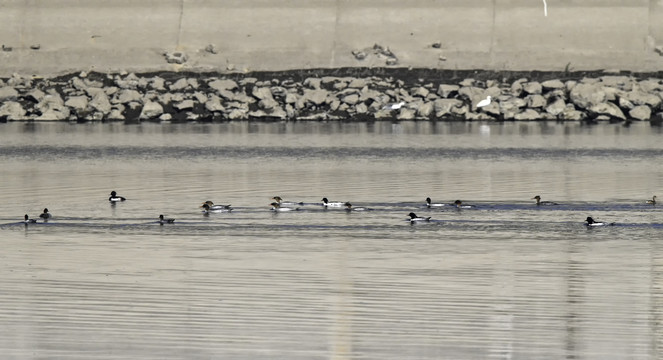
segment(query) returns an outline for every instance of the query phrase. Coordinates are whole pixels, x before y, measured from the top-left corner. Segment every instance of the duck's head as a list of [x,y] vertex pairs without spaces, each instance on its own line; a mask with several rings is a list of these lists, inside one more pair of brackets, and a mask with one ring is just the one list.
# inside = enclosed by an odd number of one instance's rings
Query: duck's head
[[462,205],[462,201],[461,200],[457,200],[453,202],[455,203],[454,204],[458,207]]
[[325,204],[329,203],[328,202],[328,200],[325,196],[321,201]]
[[111,191],[110,196],[114,196],[113,197],[117,195],[116,191]]
[[279,196],[274,196],[276,197],[271,198],[277,202],[281,202],[282,200],[283,199]]
[[533,197],[532,200],[536,200],[538,201],[542,198],[538,195],[537,195]]
[[43,213],[48,213],[48,209],[46,208],[44,208]]
[[425,200],[427,204],[430,204],[432,200],[431,199],[430,197],[427,197]]
[[595,222],[593,218],[592,217],[588,217],[587,216],[586,221],[589,224],[593,224]]
[[413,219],[418,217],[417,216],[415,213],[411,212],[407,215],[411,218],[409,219]]
[[205,203],[200,207],[203,208],[205,210],[209,210],[210,208],[210,206],[206,203]]
[[159,219],[162,220],[164,220],[164,216],[162,213],[160,216],[159,214]]
[[352,207],[352,204],[350,202],[346,202],[344,205],[345,207],[350,208]]
[[276,208],[280,207],[280,204],[276,202],[272,202],[270,205],[274,208]]
[[25,213],[24,218],[26,221],[29,219],[29,216],[26,214]]
[[213,202],[208,200],[209,201],[205,201],[200,207],[200,208],[204,208],[205,206],[210,207],[214,205],[214,203]]

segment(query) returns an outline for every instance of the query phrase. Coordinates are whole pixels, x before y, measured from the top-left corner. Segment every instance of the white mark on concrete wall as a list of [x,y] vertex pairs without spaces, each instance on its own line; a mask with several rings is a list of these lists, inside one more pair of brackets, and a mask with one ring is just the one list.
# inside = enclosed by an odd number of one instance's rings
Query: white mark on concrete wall
[[544,8],[544,16],[547,17],[547,5],[546,0],[543,0]]

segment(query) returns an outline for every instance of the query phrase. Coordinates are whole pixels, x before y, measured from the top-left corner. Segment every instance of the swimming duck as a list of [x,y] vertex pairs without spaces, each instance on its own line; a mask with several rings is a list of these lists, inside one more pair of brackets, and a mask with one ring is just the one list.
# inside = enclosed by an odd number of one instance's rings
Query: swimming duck
[[548,201],[541,201],[541,197],[538,195],[537,195],[531,199],[536,200],[536,205],[539,206],[544,205],[542,206],[559,205],[559,204],[554,202]]
[[343,202],[329,202],[327,198],[326,197],[322,199],[322,206],[327,207],[337,207],[339,208],[345,206],[345,203]]
[[462,201],[461,200],[458,200],[454,201],[454,206],[455,206],[459,209],[465,209],[474,208],[474,206],[472,205],[463,205]]
[[613,223],[608,223],[595,221],[592,217],[587,217],[585,221],[586,221],[585,225],[590,227],[603,226],[613,226],[615,225],[614,221]]
[[655,205],[656,203],[657,196],[652,196],[654,197],[650,200],[647,200],[646,203],[648,204]]
[[38,222],[34,219],[29,219],[29,217],[26,213],[24,216],[24,221],[22,221],[26,224],[30,224]]
[[111,202],[117,202],[124,201],[127,199],[125,198],[117,195],[116,191],[112,191],[108,200]]
[[304,203],[302,202],[300,202],[286,201],[281,198],[282,197],[276,196],[271,199],[274,200],[281,205],[287,206],[291,206],[304,205]]
[[410,223],[413,224],[421,222],[429,222],[431,218],[432,217],[420,217],[415,214],[416,213],[411,212],[408,214]]
[[208,213],[214,213],[231,212],[232,210],[233,209],[229,206],[223,205],[217,205],[211,206],[207,204],[204,204],[200,207],[203,209],[202,212],[207,214]]
[[212,212],[228,212],[232,211],[232,208],[230,204],[226,205],[216,205],[211,201],[206,201],[199,207],[203,209],[203,212],[207,213]]
[[39,215],[39,217],[45,220],[51,218],[51,214],[49,213],[47,208],[46,207],[43,211],[43,213]]
[[344,204],[346,212],[347,211],[366,211],[370,209],[363,207],[353,207],[351,203],[349,202],[347,202]]
[[171,224],[175,222],[175,219],[169,218],[164,218],[164,215],[159,215],[159,219],[158,221],[160,225],[167,224]]
[[286,207],[280,206],[282,205],[277,202],[273,202],[269,205],[271,205],[271,209],[269,210],[276,212],[299,211],[299,208]]
[[432,201],[430,197],[428,197],[424,200],[426,200],[426,204],[428,208],[435,207],[442,207],[446,206],[446,204],[440,203],[432,203]]

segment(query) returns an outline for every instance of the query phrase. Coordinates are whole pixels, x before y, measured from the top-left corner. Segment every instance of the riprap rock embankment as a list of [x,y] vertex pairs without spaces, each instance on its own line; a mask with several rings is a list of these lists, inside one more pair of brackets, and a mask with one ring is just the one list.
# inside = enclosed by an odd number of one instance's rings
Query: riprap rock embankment
[[[354,70],[354,76],[340,76],[338,71],[320,75],[312,71],[245,74],[199,74],[163,73],[147,74],[121,73],[115,74],[83,73],[55,78],[30,78],[18,76],[0,80],[0,121],[123,121],[129,123],[144,121],[218,121],[255,119],[270,120],[457,120],[514,121],[554,120],[569,121],[663,121],[663,80],[659,77],[619,74],[552,78],[514,77],[514,73],[489,73],[469,72],[447,76],[404,71],[363,76],[360,71]],[[477,104],[489,96],[493,99],[489,105],[478,109]]]

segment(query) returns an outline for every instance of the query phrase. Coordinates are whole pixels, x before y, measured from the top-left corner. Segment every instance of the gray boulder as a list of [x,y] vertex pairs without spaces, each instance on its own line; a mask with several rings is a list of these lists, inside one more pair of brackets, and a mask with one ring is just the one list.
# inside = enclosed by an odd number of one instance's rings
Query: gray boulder
[[650,120],[651,116],[651,110],[649,106],[644,105],[640,105],[633,108],[629,111],[629,118],[644,121]]
[[270,88],[268,87],[257,87],[257,86],[252,88],[252,95],[256,98],[260,100],[263,100],[274,101],[273,95]]
[[541,94],[542,92],[542,85],[538,82],[534,81],[532,82],[528,82],[524,84],[523,85],[523,91],[524,91],[529,94]]
[[13,87],[9,86],[5,86],[0,88],[0,100],[15,99],[17,99],[19,95],[18,91],[13,88]]
[[573,104],[567,104],[566,108],[558,115],[558,118],[562,120],[567,120],[578,121],[583,120],[586,118],[586,114],[582,111],[576,110]]
[[20,103],[13,101],[6,101],[0,105],[0,120],[23,120],[26,114],[26,110],[22,106]]
[[111,109],[111,104],[109,100],[107,95],[103,92],[98,92],[92,99],[89,103],[88,106],[103,114],[109,114]]
[[185,89],[190,86],[186,78],[180,78],[174,83],[169,85],[170,92],[171,91],[180,91]]
[[412,88],[411,95],[414,97],[426,98],[429,95],[430,91],[424,87],[420,86],[413,89]]
[[73,96],[67,99],[67,100],[64,105],[75,110],[78,112],[81,112],[86,110],[88,106],[88,100],[87,96],[83,95],[79,95],[81,96]]
[[218,92],[220,92],[224,90],[228,90],[232,91],[238,89],[238,86],[236,82],[232,80],[228,79],[219,79],[211,81],[208,85],[209,87],[217,91]]
[[435,113],[435,117],[440,118],[449,115],[453,114],[453,110],[456,108],[459,108],[463,106],[463,102],[457,99],[438,99],[433,102],[433,109]]
[[418,106],[417,107],[417,115],[424,118],[430,118],[434,111],[434,103],[430,101],[425,101],[427,102],[424,102]]
[[554,100],[545,108],[547,113],[554,116],[558,116],[560,114],[565,111],[567,105],[563,99],[558,97]]
[[663,85],[659,79],[646,79],[646,80],[639,81],[638,86],[641,90],[645,92],[650,93],[657,91],[663,91]]
[[46,94],[42,91],[39,89],[35,88],[30,91],[24,95],[25,97],[26,98],[38,103],[42,101]]
[[228,113],[227,118],[230,120],[239,120],[248,119],[249,115],[247,114],[249,113],[248,109],[233,109]]
[[605,103],[607,97],[602,85],[580,83],[573,87],[570,93],[570,100],[577,106],[581,108],[588,109],[592,107],[600,104]]
[[467,99],[472,103],[472,107],[475,107],[477,103],[485,98],[485,89],[477,87],[461,87],[458,92],[459,96],[463,97]]
[[113,99],[113,103],[125,104],[131,102],[140,102],[142,99],[142,95],[137,90],[129,89],[123,89],[118,92],[116,97]]
[[618,98],[618,105],[621,109],[630,110],[634,108],[635,106],[633,103],[624,96],[623,95]]
[[327,90],[313,90],[305,89],[304,93],[300,99],[300,101],[309,102],[317,106],[324,104],[329,94]]
[[453,85],[441,84],[438,87],[437,94],[442,97],[444,98],[448,98],[452,93],[457,92],[460,88],[461,87],[457,85]]
[[510,97],[506,99],[499,102],[499,109],[502,114],[506,114],[513,113],[513,115],[519,113],[521,108],[527,107],[527,100],[517,97]]
[[416,110],[404,107],[402,107],[396,117],[399,120],[412,120],[416,118]]
[[624,96],[625,98],[635,105],[648,105],[654,108],[658,107],[661,103],[661,98],[655,94],[637,90],[636,90],[625,93]]
[[122,121],[126,119],[122,113],[123,109],[115,108],[113,108],[109,114],[108,113],[107,119],[113,121]]
[[604,76],[600,77],[600,80],[603,85],[616,88],[623,90],[631,90],[634,79],[630,77],[626,76],[616,76],[610,75],[612,76]]
[[541,83],[542,88],[546,90],[550,90],[563,89],[566,85],[561,81],[557,79],[552,79],[554,80],[548,80]]
[[158,91],[165,91],[165,80],[160,77],[156,76],[152,78],[151,78],[148,83],[151,88]]
[[522,112],[515,115],[514,118],[515,120],[524,121],[541,120],[542,118],[541,114],[535,110],[533,109],[526,109],[526,110]]
[[181,111],[193,109],[194,105],[194,101],[190,99],[186,99],[173,105],[173,109],[174,108],[179,111]]
[[349,105],[357,105],[355,104],[359,103],[359,95],[357,94],[349,94],[351,95],[344,96],[341,100],[345,103]]
[[527,105],[530,108],[543,108],[547,105],[547,101],[546,100],[543,96],[539,94],[534,94],[536,95],[529,95],[526,97]]
[[198,91],[193,94],[193,98],[199,103],[204,104],[208,99],[207,95],[205,93]]
[[610,102],[604,103],[593,105],[593,106],[588,110],[596,114],[610,116],[608,117],[624,120],[626,120],[626,118],[621,110],[618,106]]
[[215,95],[211,95],[208,100],[209,101],[205,102],[205,107],[207,111],[212,112],[221,112],[225,111],[225,107],[222,105],[219,97]]
[[368,83],[366,79],[362,78],[352,78],[348,84],[346,88],[361,89],[367,86]]
[[145,120],[154,119],[158,117],[163,114],[164,110],[162,105],[156,102],[150,101],[146,101],[142,109],[139,117],[141,120]]
[[45,121],[52,121],[65,120],[70,116],[70,112],[69,108],[65,106],[62,98],[59,93],[51,89],[41,102],[34,107],[42,114],[34,120]]
[[320,89],[322,80],[319,78],[306,78],[303,83],[303,86],[307,87],[311,89]]

